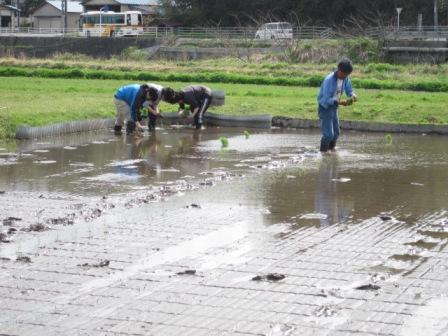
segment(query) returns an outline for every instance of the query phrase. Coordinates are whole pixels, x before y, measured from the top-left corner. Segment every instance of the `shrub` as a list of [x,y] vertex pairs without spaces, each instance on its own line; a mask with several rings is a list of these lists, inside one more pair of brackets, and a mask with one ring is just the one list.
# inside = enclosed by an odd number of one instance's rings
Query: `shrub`
[[366,73],[379,72],[383,72],[388,71],[386,72],[396,71],[397,69],[397,67],[387,63],[371,63],[366,66],[364,72]]
[[359,37],[361,38],[343,40],[343,50],[346,54],[353,62],[358,63],[364,63],[371,62],[375,61],[379,59],[380,47],[378,42],[374,40],[363,37]]
[[140,61],[146,61],[148,58],[148,53],[146,50],[142,49],[138,49],[137,47],[132,46],[127,48],[121,53],[120,58],[125,60]]
[[67,72],[67,78],[83,78],[85,77],[84,72],[80,69],[72,69]]

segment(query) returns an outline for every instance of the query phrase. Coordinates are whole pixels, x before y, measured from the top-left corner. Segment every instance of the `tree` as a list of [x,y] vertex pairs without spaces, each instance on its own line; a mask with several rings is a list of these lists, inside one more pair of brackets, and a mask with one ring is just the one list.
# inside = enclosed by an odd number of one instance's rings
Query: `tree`
[[19,6],[19,7],[21,11],[21,16],[28,16],[32,11],[33,10],[38,7],[44,3],[45,3],[45,0],[24,0]]
[[[362,20],[373,23],[376,18],[388,22],[396,17],[395,7],[403,7],[403,12],[400,18],[405,25],[415,24],[418,13],[422,13],[427,24],[433,16],[433,1],[423,0],[371,0],[367,1],[355,0],[252,0],[248,1],[234,0],[162,0],[162,5],[168,18],[173,19],[185,25],[197,26],[214,25],[228,26],[243,25],[252,25],[261,21],[287,21],[296,20],[314,25],[335,26],[347,26],[357,20]],[[448,9],[448,0],[437,0],[438,11]]]

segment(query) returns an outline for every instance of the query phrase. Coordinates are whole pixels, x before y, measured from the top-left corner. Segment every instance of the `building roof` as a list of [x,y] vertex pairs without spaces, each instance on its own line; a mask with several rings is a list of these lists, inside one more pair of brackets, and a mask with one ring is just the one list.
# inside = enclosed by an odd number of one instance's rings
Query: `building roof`
[[123,5],[129,5],[148,6],[158,6],[160,5],[159,0],[114,0],[117,2]]
[[[70,13],[82,13],[83,11],[83,6],[82,6],[80,1],[73,1],[67,0],[67,12]],[[60,0],[46,0],[46,4],[47,3],[61,11],[62,11],[62,1]]]
[[129,5],[130,9],[134,10],[139,11],[143,14],[146,15],[153,15],[157,13],[158,9],[151,6],[143,6],[133,5]]
[[[160,1],[158,0],[112,0],[121,5],[125,5],[144,6],[160,6]],[[88,5],[88,4],[90,0],[83,0],[82,3],[84,5]]]
[[20,8],[19,10],[17,7],[10,5],[8,5],[0,3],[0,7],[6,8],[12,11],[20,12]]

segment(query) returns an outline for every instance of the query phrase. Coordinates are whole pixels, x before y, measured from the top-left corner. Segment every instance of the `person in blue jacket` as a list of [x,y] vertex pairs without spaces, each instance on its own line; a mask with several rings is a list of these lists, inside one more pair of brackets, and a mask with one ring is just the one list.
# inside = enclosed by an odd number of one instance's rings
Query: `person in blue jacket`
[[[342,59],[339,63],[336,71],[329,74],[324,80],[322,84],[317,98],[318,102],[318,111],[321,127],[322,136],[320,146],[320,150],[323,154],[331,150],[335,150],[337,140],[339,136],[339,130],[338,107],[340,105],[345,106],[349,105],[354,101],[356,101],[357,97],[353,91],[351,82],[349,76],[353,70],[352,62],[348,59]],[[343,91],[350,98],[347,100],[341,99]]]
[[119,88],[114,95],[114,101],[116,108],[116,119],[114,128],[115,134],[121,134],[122,128],[125,121],[127,134],[131,134],[136,129],[140,131],[144,129],[141,124],[142,118],[140,111],[146,101],[151,101],[156,99],[157,91],[146,84],[141,85],[139,84],[130,84]]

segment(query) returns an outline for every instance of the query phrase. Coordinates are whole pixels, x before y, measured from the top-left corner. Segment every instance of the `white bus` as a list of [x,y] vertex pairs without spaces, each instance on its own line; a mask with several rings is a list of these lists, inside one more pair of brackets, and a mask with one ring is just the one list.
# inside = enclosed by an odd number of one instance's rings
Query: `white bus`
[[141,12],[137,11],[116,12],[110,11],[93,11],[89,12],[81,13],[80,20],[81,35],[86,37],[95,36],[107,37],[124,36],[134,36],[143,34],[143,29],[142,16]]

